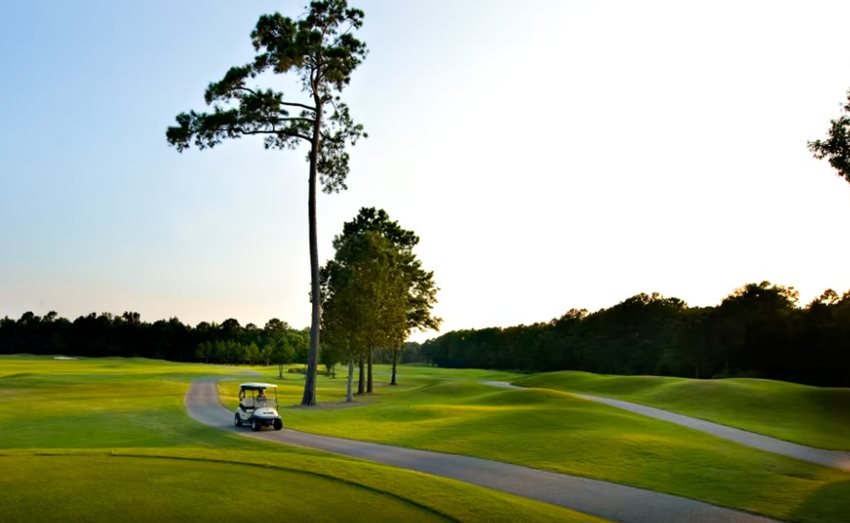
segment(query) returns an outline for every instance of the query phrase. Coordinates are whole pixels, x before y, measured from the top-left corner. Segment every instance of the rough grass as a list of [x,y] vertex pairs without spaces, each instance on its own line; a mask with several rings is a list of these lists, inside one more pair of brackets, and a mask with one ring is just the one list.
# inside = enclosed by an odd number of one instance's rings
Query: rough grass
[[[379,386],[373,396],[357,400],[357,407],[305,409],[294,407],[282,409],[287,426],[299,430],[410,447],[482,457],[653,489],[785,519],[805,521],[841,521],[850,511],[850,474],[741,446],[703,433],[592,402],[555,390],[504,390],[482,385],[476,379],[496,379],[482,372],[444,370],[403,367],[398,387]],[[344,398],[344,372],[336,380],[320,379],[320,397],[327,407],[339,407]],[[301,383],[286,381],[281,386],[281,404],[297,404]],[[229,406],[235,405],[236,380],[221,384],[222,397]],[[387,380],[387,369],[378,368],[378,380]]]
[[631,401],[664,409],[814,447],[838,450],[850,450],[850,388],[823,388],[770,380],[737,378],[708,380],[646,376],[614,376],[568,371],[533,375],[515,380],[516,385],[580,392]]
[[233,368],[114,358],[68,361],[26,357],[0,357],[0,504],[3,521],[140,521],[163,520],[207,521],[277,519],[316,521],[341,520],[423,520],[566,521],[587,522],[600,520],[551,505],[442,478],[315,451],[274,444],[217,431],[191,420],[184,411],[183,397],[192,377],[235,373]]

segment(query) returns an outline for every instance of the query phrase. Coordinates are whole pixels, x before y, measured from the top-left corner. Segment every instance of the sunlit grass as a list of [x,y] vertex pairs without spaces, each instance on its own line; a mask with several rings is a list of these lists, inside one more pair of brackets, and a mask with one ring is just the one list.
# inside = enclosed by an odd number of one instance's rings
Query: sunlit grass
[[581,392],[636,402],[740,428],[794,442],[826,449],[850,450],[850,389],[815,387],[778,381],[740,378],[708,380],[646,376],[614,376],[568,371],[541,374],[520,378],[514,382],[518,385]]
[[52,448],[152,447],[200,445],[213,446],[226,445],[232,438],[208,434],[186,417],[182,400],[192,378],[213,374],[234,374],[233,368],[185,365],[139,359],[90,359],[74,361],[64,361],[47,358],[16,358],[2,357],[0,363],[0,425],[11,429],[0,431],[0,448]]
[[[253,367],[262,374],[230,379],[221,386],[224,402],[233,407],[239,381],[270,381],[279,384],[283,416],[288,427],[325,434],[482,457],[645,487],[782,518],[803,521],[840,521],[850,510],[850,475],[743,447],[679,427],[587,401],[556,390],[510,390],[481,385],[478,380],[521,380],[523,375],[483,371],[401,367],[399,387],[388,386],[389,368],[380,365],[376,370],[376,395],[358,398],[355,407],[345,407],[344,369],[336,379],[319,378],[320,409],[299,409],[304,376],[289,372],[279,381],[276,368]],[[193,377],[231,374],[250,369],[119,359],[60,361],[41,358],[0,358],[0,455],[11,470],[26,470],[26,463],[13,464],[14,459],[34,458],[37,453],[92,455],[92,459],[107,459],[110,454],[135,454],[186,459],[266,464],[301,473],[315,472],[352,482],[357,488],[370,488],[458,519],[535,520],[580,518],[579,514],[460,483],[317,452],[254,441],[208,428],[187,418],[182,399]],[[231,480],[232,469],[207,474],[225,484]],[[43,416],[21,419],[21,408],[40,408]],[[122,477],[114,476],[96,486],[106,491]],[[0,495],[16,496],[21,493],[12,485]],[[140,503],[154,503],[156,498],[141,496]],[[184,477],[191,478],[197,469],[189,466]]]
[[428,509],[381,492],[325,477],[279,469],[251,466],[245,463],[210,462],[205,459],[181,459],[120,457],[105,455],[31,456],[0,457],[0,490],[15,495],[4,495],[3,516],[10,521],[54,521],[58,519],[70,521],[237,521],[264,517],[300,521],[333,519],[334,514],[345,514],[348,521],[373,521],[372,507],[379,507],[383,516],[395,521],[443,521],[448,519]]
[[[115,358],[66,361],[27,357],[0,357],[0,521],[139,521],[164,520],[207,521],[275,519],[318,521],[345,519],[355,521],[382,519],[404,521],[449,520],[538,521],[598,521],[573,511],[451,480],[319,452],[254,440],[207,427],[189,418],[182,403],[191,379],[203,376],[233,374],[245,369]],[[293,391],[302,378],[289,375]]]
[[[326,400],[325,408],[309,409],[288,406],[281,412],[288,427],[311,432],[410,447],[475,456],[634,485],[782,518],[806,521],[837,521],[850,511],[850,474],[745,447],[699,432],[599,404],[555,390],[518,390],[500,389],[478,383],[478,379],[496,379],[481,371],[451,370],[403,366],[401,386],[386,386],[387,368],[377,368],[381,383],[372,397],[358,398],[356,407],[340,407],[344,394],[344,371],[335,380],[320,378],[320,400]],[[221,383],[222,400],[229,406],[234,406],[238,380]],[[517,380],[522,376],[506,373],[499,377]],[[301,396],[291,398],[289,405],[295,405]]]

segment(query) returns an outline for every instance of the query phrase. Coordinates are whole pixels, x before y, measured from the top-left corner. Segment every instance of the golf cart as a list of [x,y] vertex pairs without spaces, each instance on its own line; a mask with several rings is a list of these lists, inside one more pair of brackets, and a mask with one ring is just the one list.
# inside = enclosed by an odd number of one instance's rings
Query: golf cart
[[[281,430],[283,426],[282,420],[277,410],[277,385],[265,383],[242,383],[240,387],[239,402],[235,415],[235,426],[240,427],[244,425],[250,426],[255,431],[259,431],[263,427],[272,427],[276,430]],[[266,396],[266,390],[274,391],[274,397]]]

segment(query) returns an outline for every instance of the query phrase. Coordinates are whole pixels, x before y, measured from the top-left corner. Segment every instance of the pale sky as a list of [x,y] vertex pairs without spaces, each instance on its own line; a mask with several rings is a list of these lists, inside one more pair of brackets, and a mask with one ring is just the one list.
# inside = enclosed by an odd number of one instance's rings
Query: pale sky
[[[371,52],[343,96],[371,137],[353,149],[349,191],[319,198],[320,259],[332,258],[331,240],[362,206],[381,207],[422,238],[417,254],[441,287],[436,313],[444,319],[443,331],[546,321],[574,307],[597,310],[640,292],[657,291],[697,305],[715,305],[739,285],[765,280],[797,287],[804,304],[827,288],[850,290],[846,226],[850,221],[850,186],[807,152],[806,141],[824,136],[830,119],[838,117],[850,80],[847,28],[850,2],[512,1],[352,1],[367,13],[361,34]],[[179,153],[167,146],[163,132],[181,110],[202,109],[204,86],[253,57],[248,35],[262,12],[300,13],[304,2],[148,1],[0,1],[0,316],[54,310],[71,319],[89,312],[139,311],[147,321],[176,316],[187,323],[236,319],[261,325],[274,316],[300,327],[310,324],[305,151],[265,151],[257,139],[227,143],[211,151]]]

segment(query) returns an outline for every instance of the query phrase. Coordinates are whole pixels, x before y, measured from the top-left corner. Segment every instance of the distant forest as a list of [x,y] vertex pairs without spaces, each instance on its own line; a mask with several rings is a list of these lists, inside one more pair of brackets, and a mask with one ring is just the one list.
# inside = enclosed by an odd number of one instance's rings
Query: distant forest
[[748,284],[738,289],[714,307],[688,307],[682,300],[654,294],[638,294],[614,306],[590,314],[585,310],[571,310],[561,317],[548,322],[504,328],[453,331],[426,342],[418,350],[420,358],[437,366],[531,371],[575,370],[624,375],[659,375],[698,378],[729,377],[757,377],[826,386],[850,386],[850,291],[841,296],[829,289],[805,307],[798,307],[798,293],[792,288],[763,282]]
[[[850,386],[850,292],[840,295],[830,289],[804,307],[798,306],[798,294],[793,288],[764,282],[742,286],[714,307],[688,307],[684,301],[656,294],[639,294],[609,308],[590,313],[576,308],[549,322],[503,328],[451,331],[422,344],[406,343],[400,360],[407,363],[419,362],[444,367],[461,367],[525,371],[581,370],[622,375],[646,374],[702,378],[725,377],[759,377],[827,386]],[[69,321],[51,312],[41,318],[28,311],[17,320],[0,318],[0,353],[13,354],[146,357],[172,360],[217,363],[277,364],[306,362],[310,331],[292,328],[284,322],[273,318],[263,328],[229,319],[220,324],[203,322],[193,327],[174,319],[143,323],[137,313],[88,315]],[[334,350],[328,345],[324,363],[333,364]]]
[[114,356],[165,359],[175,361],[237,364],[259,364],[306,363],[310,332],[305,329],[294,329],[279,319],[270,319],[262,329],[251,323],[242,326],[236,319],[229,319],[219,324],[203,322],[194,327],[182,323],[176,318],[149,323],[141,321],[139,313],[126,312],[119,316],[107,313],[86,315],[70,321],[51,312],[42,318],[28,311],[17,321],[8,318],[0,319],[0,354],[62,355],[92,357]]

